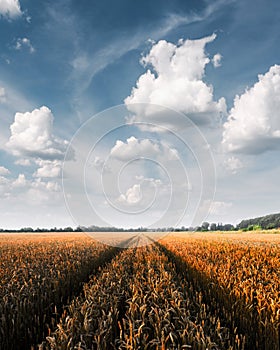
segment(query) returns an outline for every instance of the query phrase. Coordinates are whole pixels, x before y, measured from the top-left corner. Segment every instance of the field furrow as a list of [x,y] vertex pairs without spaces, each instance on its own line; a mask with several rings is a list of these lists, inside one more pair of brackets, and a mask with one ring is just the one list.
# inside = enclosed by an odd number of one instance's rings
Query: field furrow
[[242,344],[237,342],[241,339],[236,333],[234,340],[215,313],[211,314],[210,307],[203,302],[201,292],[195,290],[193,285],[188,281],[183,279],[183,275],[177,273],[174,265],[157,245],[153,245],[135,249],[129,249],[123,252],[104,268],[84,287],[84,295],[73,301],[61,319],[56,331],[41,345],[40,349],[57,349],[61,350],[72,349],[192,349],[242,349]]

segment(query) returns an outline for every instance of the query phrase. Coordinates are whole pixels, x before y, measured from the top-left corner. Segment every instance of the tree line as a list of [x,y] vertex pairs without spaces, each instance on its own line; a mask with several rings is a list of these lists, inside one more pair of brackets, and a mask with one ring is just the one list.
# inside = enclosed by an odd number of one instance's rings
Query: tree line
[[101,227],[93,225],[87,227],[85,226],[79,226],[75,228],[70,227],[60,228],[55,227],[53,228],[38,228],[34,229],[31,227],[26,227],[18,229],[1,229],[0,227],[0,232],[17,232],[21,233],[28,232],[95,232],[145,232],[152,231],[169,232],[196,231],[200,231],[204,232],[209,231],[235,231],[240,230],[247,231],[263,229],[271,229],[280,228],[280,213],[276,214],[272,214],[264,216],[251,219],[247,219],[243,220],[235,226],[231,224],[215,223],[203,222],[201,226],[191,227],[187,227],[183,226],[174,228],[174,227],[150,229],[144,227],[132,228],[124,229],[126,228],[112,227]]
[[276,213],[278,214],[272,214],[255,218],[251,219],[242,220],[237,226],[237,228],[242,230],[246,229],[250,230],[255,229],[273,229],[280,228],[280,213]]

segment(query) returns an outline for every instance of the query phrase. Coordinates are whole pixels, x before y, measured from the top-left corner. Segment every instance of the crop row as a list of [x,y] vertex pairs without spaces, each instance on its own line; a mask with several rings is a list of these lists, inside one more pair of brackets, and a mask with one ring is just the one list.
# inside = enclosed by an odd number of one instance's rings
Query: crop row
[[76,237],[67,236],[33,237],[27,236],[1,237],[0,251],[0,350],[29,349],[34,344],[38,344],[53,328],[57,321],[58,315],[63,305],[70,301],[74,295],[80,292],[82,288],[82,282],[88,280],[89,275],[97,268],[114,256],[115,251],[95,242],[86,236],[80,235]]
[[220,241],[216,240],[188,238],[183,239],[177,238],[169,238],[163,241],[166,248],[174,254],[180,271],[185,270],[188,277],[195,283],[196,287],[207,291],[206,300],[216,300],[212,307],[223,314],[228,321],[229,327],[232,331],[236,327],[246,335],[245,348],[250,349],[259,349],[280,350],[280,264],[279,244],[274,244],[262,242]]
[[149,246],[125,250],[109,263],[84,286],[83,295],[73,300],[62,316],[56,330],[40,345],[39,349],[66,350],[75,349],[84,350],[129,349],[133,350],[158,349],[205,349],[243,349],[244,343],[243,336],[234,332],[230,333],[216,312],[211,312],[211,306],[203,301],[203,291],[197,290],[193,284],[176,271],[176,267],[158,245]]

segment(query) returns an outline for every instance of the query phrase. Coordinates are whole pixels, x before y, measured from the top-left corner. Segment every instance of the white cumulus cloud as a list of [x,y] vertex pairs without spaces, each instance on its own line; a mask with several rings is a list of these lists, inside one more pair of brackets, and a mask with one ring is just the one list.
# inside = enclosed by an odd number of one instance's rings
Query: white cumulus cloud
[[17,17],[21,15],[22,14],[19,1],[17,0],[0,0],[0,15],[7,18],[12,19]]
[[176,149],[168,147],[169,146],[161,143],[153,141],[149,139],[138,139],[133,136],[126,140],[126,142],[120,141],[122,140],[117,140],[115,145],[110,152],[113,157],[118,159],[124,161],[130,160],[134,158],[145,157],[151,157],[151,158],[159,156],[163,156],[167,160],[174,160],[178,159],[178,154]]
[[43,178],[55,178],[60,176],[61,172],[62,162],[57,160],[52,161],[48,160],[39,160],[35,162],[39,165],[39,167],[35,173],[33,175],[34,177]]
[[[126,205],[133,205],[140,204],[142,200],[144,207],[148,203],[153,203],[153,197],[160,192],[161,196],[165,196],[168,185],[164,185],[160,179],[147,178],[142,175],[134,177],[138,183],[134,184],[126,190],[126,192],[121,194],[118,198],[118,202],[122,203]],[[160,188],[160,191],[157,190]]]
[[134,185],[126,191],[126,194],[121,194],[119,198],[120,203],[121,202],[125,202],[130,205],[132,204],[136,204],[140,201],[142,197],[141,190],[141,186],[140,184],[136,184]]
[[218,53],[214,55],[212,61],[214,67],[216,68],[221,66],[221,63],[222,55]]
[[15,187],[25,187],[27,185],[27,181],[25,175],[23,174],[19,174],[17,179],[13,181],[12,186]]
[[[138,80],[130,95],[125,100],[128,109],[135,114],[133,121],[142,121],[166,124],[165,120],[157,116],[149,115],[149,110],[145,109],[140,111],[138,106],[132,104],[143,103],[154,104],[167,107],[185,114],[198,124],[213,123],[220,119],[220,113],[226,113],[226,105],[224,97],[214,102],[213,95],[213,87],[202,80],[205,74],[205,68],[211,61],[205,51],[205,46],[214,40],[217,35],[213,35],[196,40],[180,40],[177,45],[163,40],[161,40],[153,45],[148,55],[142,59],[143,65],[151,67]],[[221,57],[218,53],[213,59],[214,64],[218,65]],[[170,125],[170,119],[167,124]],[[174,119],[173,123],[177,123]]]
[[265,151],[274,149],[280,146],[280,120],[279,116],[280,106],[280,65],[273,65],[266,74],[258,76],[258,81],[254,86],[247,90],[240,96],[235,96],[234,105],[229,114],[228,120],[224,125],[223,140],[223,144],[228,151],[251,154],[257,154]]
[[56,181],[42,180],[41,178],[37,178],[33,180],[27,178],[25,174],[21,173],[17,177],[11,178],[11,175],[7,178],[3,176],[0,176],[0,194],[10,201],[7,205],[14,203],[29,203],[25,208],[26,209],[30,204],[34,203],[47,204],[48,202],[53,204],[55,200],[62,200],[62,193],[60,185]]
[[10,172],[6,167],[2,166],[0,166],[0,175],[6,175],[10,174]]
[[28,157],[39,158],[47,160],[62,159],[64,155],[68,142],[55,137],[53,134],[53,115],[50,109],[44,106],[38,109],[34,109],[32,112],[20,113],[16,113],[13,124],[10,127],[11,135],[7,143],[7,147],[14,155],[22,157]]
[[59,192],[61,191],[61,187],[60,186],[57,182],[53,181],[43,181],[40,179],[36,179],[35,181],[31,182],[30,187],[33,190],[43,191],[47,193],[52,192]]

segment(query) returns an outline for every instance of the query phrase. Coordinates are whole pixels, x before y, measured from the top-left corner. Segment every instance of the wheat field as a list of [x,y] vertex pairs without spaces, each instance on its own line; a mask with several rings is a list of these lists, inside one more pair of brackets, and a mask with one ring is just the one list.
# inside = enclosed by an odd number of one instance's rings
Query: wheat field
[[280,236],[278,231],[254,233],[186,233],[172,233],[160,240],[144,246],[125,249],[115,248],[99,243],[83,233],[10,234],[0,235],[0,350],[50,349],[162,349],[253,349],[280,350],[279,330],[280,326]]

